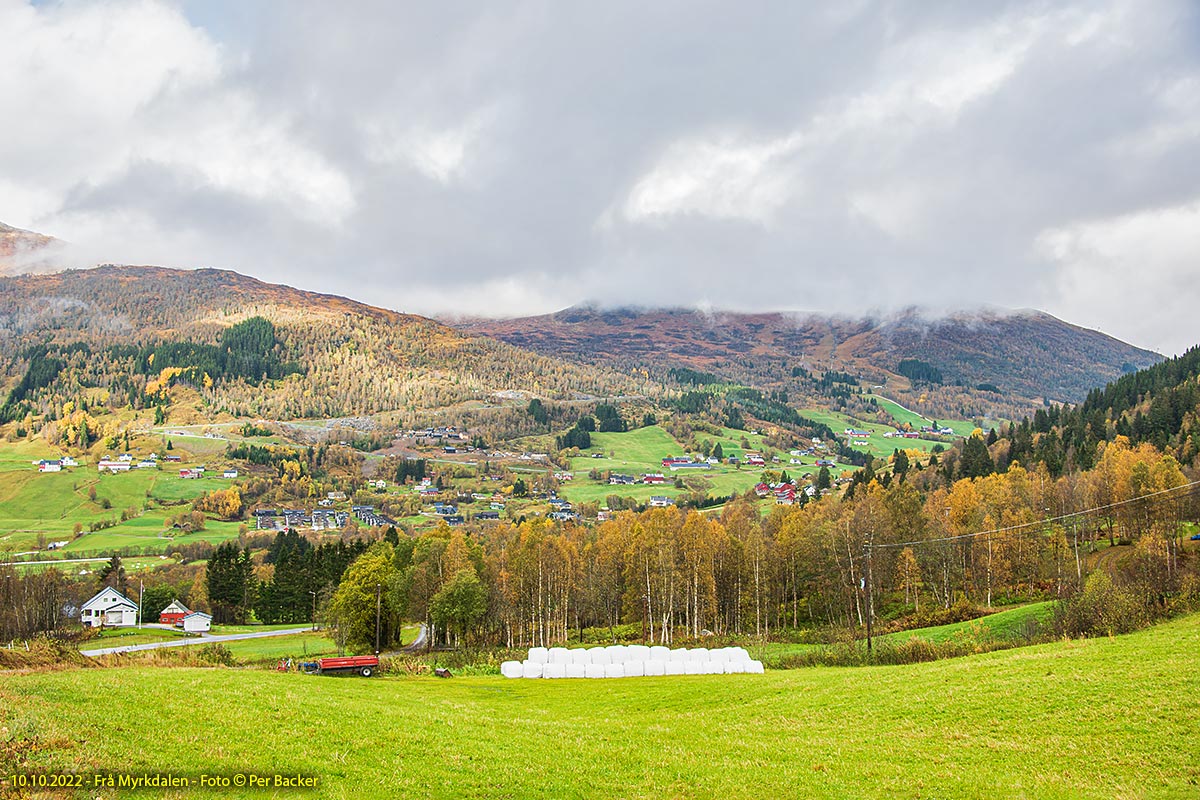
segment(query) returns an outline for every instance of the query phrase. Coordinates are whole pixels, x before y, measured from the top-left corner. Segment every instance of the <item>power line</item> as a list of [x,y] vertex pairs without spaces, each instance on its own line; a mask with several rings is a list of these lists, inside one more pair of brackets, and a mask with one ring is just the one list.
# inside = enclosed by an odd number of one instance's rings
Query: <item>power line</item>
[[1200,487],[1200,480],[1157,491],[1137,497],[1087,509],[1068,513],[1031,522],[988,530],[937,538],[893,543],[874,543],[874,548],[878,549],[893,548],[963,540],[988,535],[1017,531],[1027,528],[1044,526],[1050,523],[1107,510],[1134,503],[1185,489],[1190,490]]

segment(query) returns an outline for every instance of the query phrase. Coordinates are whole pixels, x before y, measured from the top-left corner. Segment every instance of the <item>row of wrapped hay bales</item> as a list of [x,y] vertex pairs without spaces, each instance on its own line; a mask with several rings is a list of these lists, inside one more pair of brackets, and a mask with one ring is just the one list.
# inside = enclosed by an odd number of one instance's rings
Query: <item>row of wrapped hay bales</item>
[[576,649],[535,647],[530,649],[525,662],[507,661],[501,665],[501,674],[510,678],[608,678],[700,674],[763,674],[762,662],[751,659],[747,651],[742,647],[673,649],[664,646],[624,645]]

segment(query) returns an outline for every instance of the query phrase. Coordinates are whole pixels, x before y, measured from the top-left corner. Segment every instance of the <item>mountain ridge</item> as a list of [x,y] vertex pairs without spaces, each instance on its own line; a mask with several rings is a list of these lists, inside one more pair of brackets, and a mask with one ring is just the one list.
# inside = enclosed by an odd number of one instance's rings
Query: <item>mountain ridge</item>
[[734,380],[757,378],[784,384],[793,370],[851,372],[865,380],[907,394],[919,387],[896,370],[901,361],[914,358],[942,370],[948,383],[959,382],[965,389],[990,383],[1032,405],[1045,401],[1078,402],[1093,388],[1113,380],[1129,368],[1142,368],[1162,360],[1162,356],[1034,309],[1004,310],[983,308],[934,316],[924,310],[910,309],[888,315],[854,316],[813,312],[737,312],[714,309],[659,308],[600,308],[584,305],[545,315],[497,320],[449,320],[462,330],[496,337],[515,345],[589,364],[617,358],[638,363],[652,359],[667,365],[710,371]]

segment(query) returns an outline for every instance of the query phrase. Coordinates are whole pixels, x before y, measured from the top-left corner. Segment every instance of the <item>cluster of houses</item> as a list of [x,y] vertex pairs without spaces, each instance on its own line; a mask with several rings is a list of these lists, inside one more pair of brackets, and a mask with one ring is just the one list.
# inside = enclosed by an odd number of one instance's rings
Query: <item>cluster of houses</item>
[[[109,627],[132,627],[141,623],[138,604],[111,587],[105,587],[80,607],[80,621],[85,626],[96,628]],[[212,616],[204,612],[190,610],[178,601],[173,601],[159,615],[159,624],[178,627],[189,633],[203,633],[209,631],[211,627]]]
[[256,530],[270,530],[281,531],[292,529],[306,528],[314,531],[339,530],[345,527],[350,517],[349,512],[327,509],[304,510],[300,509],[257,509],[252,512],[255,522]]
[[796,503],[798,493],[802,492],[809,497],[815,497],[818,491],[813,483],[802,487],[795,483],[785,482],[770,484],[761,481],[754,489],[757,496],[763,498],[774,496],[777,505],[792,505]]
[[405,437],[415,439],[430,439],[453,440],[465,441],[468,437],[467,433],[454,426],[437,426],[418,430],[414,429],[405,432]]
[[371,506],[360,506],[352,506],[351,511],[358,520],[369,527],[393,526],[397,524],[395,520],[383,514],[376,512],[375,507]]
[[552,494],[547,498],[552,510],[549,515],[550,519],[561,521],[575,521],[579,519],[579,516],[570,502],[563,498],[559,498],[556,494]]
[[923,433],[950,436],[954,435],[953,429],[947,426],[941,426],[935,427],[931,425],[922,426],[921,431]]
[[[182,459],[179,455],[166,455],[161,458],[155,453],[138,460],[130,453],[123,453],[116,456],[106,455],[97,461],[98,472],[121,473],[137,469],[159,469],[160,462],[171,463],[181,463]],[[180,477],[187,478],[198,478],[203,476],[204,468],[180,469]],[[57,462],[64,466],[77,466],[76,462],[68,457]],[[236,469],[232,469],[224,471],[224,478],[236,478],[238,474]],[[40,471],[59,471],[52,467],[45,469],[39,466]],[[56,462],[33,462],[40,465],[44,463],[52,465]]]
[[70,456],[66,456],[60,459],[48,460],[45,459],[33,461],[32,464],[37,467],[39,472],[45,473],[54,472],[61,472],[64,468],[78,466],[78,462]]
[[674,457],[676,456],[669,456],[662,459],[662,466],[672,471],[683,470],[708,470],[713,466],[720,463],[719,459],[712,457],[706,459],[688,456]]

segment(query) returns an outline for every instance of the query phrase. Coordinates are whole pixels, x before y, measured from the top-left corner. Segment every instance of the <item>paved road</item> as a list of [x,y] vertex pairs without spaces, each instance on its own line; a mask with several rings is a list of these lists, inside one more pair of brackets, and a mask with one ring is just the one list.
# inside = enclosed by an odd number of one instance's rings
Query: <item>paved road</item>
[[410,653],[417,652],[424,649],[427,645],[428,635],[428,630],[425,623],[420,623],[418,636],[409,645],[402,648],[402,652]]
[[130,645],[81,651],[82,655],[91,657],[111,654],[142,651],[168,647],[174,647],[262,638],[307,632],[311,630],[311,626],[250,633],[218,635],[201,634],[199,637],[136,645]]

